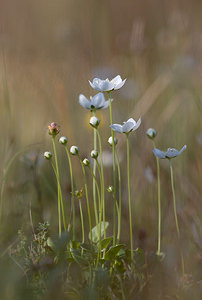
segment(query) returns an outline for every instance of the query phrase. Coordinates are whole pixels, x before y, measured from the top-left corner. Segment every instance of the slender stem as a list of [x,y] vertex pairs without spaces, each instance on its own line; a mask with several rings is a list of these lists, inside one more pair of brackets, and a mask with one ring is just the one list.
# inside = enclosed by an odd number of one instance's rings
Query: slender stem
[[[95,209],[96,201],[96,185],[95,181],[96,175],[96,162],[94,159],[93,170],[93,175],[94,173],[93,181],[93,193],[94,207]],[[96,128],[94,128],[94,150],[97,151],[97,137]],[[95,117],[96,115],[96,111],[94,109],[93,113]],[[96,211],[97,213],[97,210]],[[96,218],[96,215],[95,216]],[[97,220],[96,221],[97,223]]]
[[[99,232],[99,236],[101,240],[101,228],[102,216],[103,202],[104,201],[100,201],[99,206],[99,227],[100,225]],[[97,158],[96,160],[97,168],[99,173],[100,179],[101,182],[101,175],[102,177],[100,168]],[[104,224],[104,221],[103,222]]]
[[118,175],[119,189],[119,204],[118,211],[119,209],[118,214],[118,228],[117,239],[117,243],[118,245],[120,241],[121,227],[121,201],[122,203],[121,194],[121,176],[120,167],[117,151],[115,147],[116,160],[117,162]]
[[132,216],[131,199],[130,182],[130,164],[129,147],[129,138],[128,134],[126,134],[127,140],[127,164],[128,186],[128,196],[129,212],[129,216],[130,230],[130,234],[131,250],[131,259],[133,262],[133,240],[132,223]]
[[85,192],[86,196],[87,206],[88,213],[89,223],[89,228],[90,234],[91,244],[92,242],[92,229],[91,216],[89,203],[88,190],[87,185],[86,174],[83,163],[80,157],[79,155],[79,157],[82,168],[84,179]]
[[[60,203],[60,199],[59,201],[60,197],[59,188],[58,189],[58,215],[59,229],[59,237],[61,237],[61,212]],[[55,173],[55,174],[57,181],[57,186],[58,184],[58,179],[56,170],[54,165],[52,161],[51,162],[52,166]]]
[[[58,193],[58,202],[60,202],[61,204],[63,220],[64,228],[66,232],[66,226],[64,210],[64,205],[62,193],[60,185],[60,181],[59,170],[58,164],[57,153],[55,143],[55,137],[56,136],[52,135],[52,140],[54,152],[55,158],[56,169],[57,177]],[[60,207],[60,204],[58,203],[58,207]],[[61,229],[60,227],[59,230]],[[59,213],[60,215],[60,212]]]
[[[99,208],[100,206],[100,198],[101,200],[100,196],[100,192],[97,180],[90,166],[88,166],[89,169],[94,179],[97,191],[99,203]],[[97,207],[97,203],[95,198],[94,201],[94,211],[96,223],[97,226],[98,224],[98,220]],[[95,162],[96,164],[96,161]]]
[[[89,165],[88,167],[95,181],[98,196],[99,210],[99,222],[98,219],[97,209],[97,205],[96,201],[94,201],[94,207],[96,223],[99,238],[98,251],[97,259],[97,263],[96,265],[98,266],[99,259],[101,256],[101,226],[102,210],[102,204],[100,195],[100,191],[97,180],[93,172]],[[97,199],[93,199],[95,200]],[[100,173],[101,175],[101,172]]]
[[[161,243],[161,202],[160,185],[160,166],[159,159],[160,158],[156,157],[157,166],[157,170],[158,186],[158,242],[157,255],[160,255]],[[156,145],[154,140],[152,140],[154,148],[156,148]]]
[[[113,199],[114,198],[113,221],[113,246],[115,246],[116,242],[116,168],[115,151],[114,135],[114,131],[111,129],[112,142],[113,160],[113,181],[114,195]],[[110,125],[112,125],[113,124],[112,113],[111,97],[110,92],[108,92],[109,100],[110,119]]]
[[82,243],[86,242],[85,241],[84,228],[84,224],[83,215],[81,201],[81,197],[77,198],[79,199],[79,203],[80,213],[81,221],[82,235]]
[[74,186],[73,175],[72,166],[70,154],[68,149],[66,145],[65,147],[68,159],[70,172],[71,184],[71,189],[72,197],[71,195],[72,202],[72,206],[73,222],[73,240],[75,240],[75,205],[74,196],[75,198],[74,193]]
[[[173,201],[174,211],[176,227],[179,242],[180,244],[180,233],[178,221],[176,205],[176,201],[174,185],[173,168],[171,162],[171,160],[169,160],[170,164],[170,168],[171,182],[172,191],[173,197]],[[184,273],[185,275],[184,266],[184,259],[181,247],[181,245],[179,245],[180,247],[181,264],[182,270],[182,274],[183,284],[184,282]]]
[[98,130],[98,129],[96,130],[99,142],[100,150],[100,159],[101,175],[101,194],[103,214],[103,218],[104,232],[104,238],[106,238],[105,220],[105,201],[104,180],[103,162],[102,151],[102,146],[100,134]]

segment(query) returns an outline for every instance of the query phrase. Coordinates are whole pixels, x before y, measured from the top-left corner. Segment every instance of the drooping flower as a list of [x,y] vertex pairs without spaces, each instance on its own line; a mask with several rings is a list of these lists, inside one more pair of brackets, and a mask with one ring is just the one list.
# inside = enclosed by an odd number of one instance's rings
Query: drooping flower
[[177,149],[173,148],[168,148],[166,152],[164,152],[156,148],[153,149],[153,152],[155,156],[161,159],[166,159],[164,158],[170,159],[175,158],[175,157],[180,155],[187,147],[185,144],[179,152]]
[[126,122],[125,121],[123,125],[117,124],[110,125],[111,128],[115,131],[119,133],[123,133],[128,134],[131,132],[137,130],[141,123],[141,118],[139,118],[137,122],[132,118],[128,119]]
[[109,105],[109,101],[106,101],[104,96],[103,93],[99,93],[94,96],[89,98],[91,99],[89,100],[82,94],[79,95],[79,104],[85,108],[91,111],[101,110],[107,108]]
[[98,91],[103,92],[108,92],[113,90],[117,90],[121,88],[125,83],[126,79],[122,80],[121,76],[119,75],[118,75],[111,80],[108,79],[108,78],[104,80],[98,78],[94,78],[92,83],[90,80],[89,82],[92,88]]

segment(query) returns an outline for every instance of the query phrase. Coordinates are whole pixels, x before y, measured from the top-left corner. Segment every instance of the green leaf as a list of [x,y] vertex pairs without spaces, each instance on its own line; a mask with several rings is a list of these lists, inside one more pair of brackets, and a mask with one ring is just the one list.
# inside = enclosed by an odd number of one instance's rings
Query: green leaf
[[140,248],[138,248],[134,250],[134,258],[136,267],[138,268],[142,267],[145,263],[145,256],[143,250]]
[[76,241],[71,241],[71,248],[75,249],[79,249],[80,248],[80,244]]
[[76,249],[70,248],[70,251],[73,258],[79,265],[89,265],[89,258],[83,255],[82,256],[81,249]]
[[104,259],[107,260],[113,260],[121,249],[125,246],[124,244],[120,244],[115,246],[110,247],[110,248],[106,253]]
[[125,250],[122,249],[121,248],[117,254],[117,256],[120,260],[121,259],[125,258],[126,254]]
[[97,247],[93,245],[84,243],[80,244],[80,247],[86,251],[92,253],[96,253],[97,251]]
[[57,249],[56,250],[56,246],[53,240],[49,237],[48,236],[47,243],[48,247],[50,247],[55,253]]
[[[97,224],[94,228],[93,226],[92,233],[92,241],[93,243],[97,243],[99,241],[99,237],[100,223],[99,223],[97,227]],[[101,224],[101,238],[104,234],[104,224],[102,221]],[[105,224],[105,231],[109,225],[108,221],[107,223],[106,221]],[[91,235],[89,232],[89,238],[91,241]]]
[[101,251],[105,250],[108,246],[112,240],[113,238],[114,237],[110,237],[103,239],[101,242]]

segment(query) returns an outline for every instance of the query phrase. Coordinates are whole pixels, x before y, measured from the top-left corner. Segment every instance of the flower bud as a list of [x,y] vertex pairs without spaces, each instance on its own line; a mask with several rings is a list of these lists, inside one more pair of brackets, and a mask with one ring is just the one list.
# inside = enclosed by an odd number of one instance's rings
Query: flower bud
[[52,153],[47,151],[45,152],[44,153],[44,158],[48,160],[51,160],[52,156]]
[[[111,135],[108,139],[108,142],[110,146],[113,146],[113,139]],[[116,146],[118,142],[118,140],[115,136],[114,138],[114,145]]]
[[107,190],[109,193],[113,193],[114,191],[113,186],[109,186],[107,189]]
[[156,137],[157,133],[153,128],[149,128],[146,133],[147,137],[151,139],[154,139]]
[[76,190],[74,194],[74,195],[80,199],[82,197],[83,193],[83,188],[79,190]]
[[97,159],[98,155],[98,151],[94,150],[92,150],[90,155],[92,155],[90,156],[94,159]]
[[60,126],[59,126],[54,122],[52,122],[48,127],[48,131],[49,135],[56,136],[60,131]]
[[92,127],[97,128],[100,123],[100,121],[97,117],[93,116],[91,117],[89,122]]
[[83,161],[83,163],[85,166],[89,166],[90,164],[90,163],[89,159],[85,158]]
[[60,136],[59,142],[60,144],[65,145],[66,145],[68,141],[67,137],[63,136],[61,138]]
[[76,146],[72,146],[70,149],[70,153],[73,155],[78,155],[79,153],[79,148]]

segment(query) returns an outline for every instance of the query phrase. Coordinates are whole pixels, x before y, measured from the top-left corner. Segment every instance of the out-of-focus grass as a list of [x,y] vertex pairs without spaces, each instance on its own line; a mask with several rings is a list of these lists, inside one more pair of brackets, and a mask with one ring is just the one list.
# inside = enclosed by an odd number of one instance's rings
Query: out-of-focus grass
[[[152,153],[152,143],[144,136],[148,127],[153,127],[158,131],[157,144],[160,149],[171,147],[179,148],[187,143],[187,151],[174,163],[178,212],[187,272],[198,278],[201,269],[202,233],[201,226],[202,162],[201,158],[202,136],[202,108],[201,73],[202,49],[201,28],[202,22],[200,17],[201,5],[198,1],[151,1],[86,1],[38,1],[1,1],[0,20],[0,115],[1,140],[0,147],[2,221],[0,231],[2,250],[14,240],[18,229],[22,227],[31,232],[30,219],[30,206],[32,210],[34,226],[42,219],[50,221],[52,230],[57,227],[56,187],[54,175],[50,167],[39,154],[51,149],[51,142],[46,129],[51,120],[61,124],[61,133],[68,136],[69,145],[78,145],[84,158],[93,147],[93,132],[88,123],[90,114],[78,105],[78,95],[83,92],[87,97],[95,93],[86,81],[95,77],[111,77],[119,73],[127,82],[119,92],[113,93],[113,120],[118,123],[128,119],[142,117],[142,125],[138,132],[131,136],[131,156],[132,188],[135,246],[141,246],[146,251],[156,250],[157,238],[157,192],[155,160]],[[168,258],[166,268],[175,264],[174,246],[177,239],[175,230],[168,163],[164,160],[161,164],[162,214],[163,233],[162,248]],[[122,229],[123,242],[129,242],[125,163],[126,148],[124,137],[118,136],[119,140],[118,151],[122,158],[121,167],[123,174],[123,211],[124,217]],[[70,201],[70,182],[65,154],[58,144],[63,187],[67,208]],[[101,111],[98,115],[101,119],[100,133],[104,137],[103,146],[105,150],[111,150],[107,144],[107,139],[110,134],[108,111]],[[83,185],[79,163],[73,158],[74,172],[78,188]],[[112,203],[110,197],[107,204],[108,212],[107,218],[111,219]],[[111,184],[111,168],[106,166],[106,178]],[[18,151],[23,151],[14,160],[5,176],[6,169]]]

